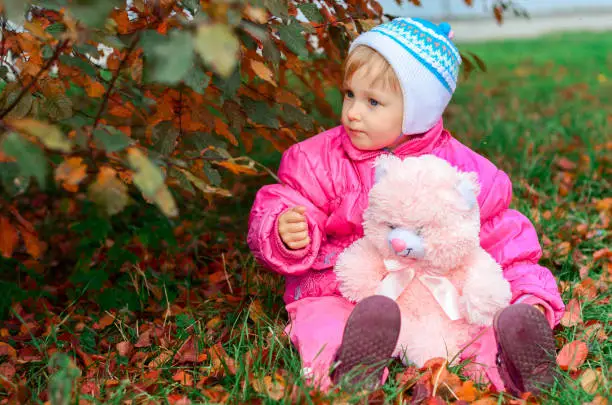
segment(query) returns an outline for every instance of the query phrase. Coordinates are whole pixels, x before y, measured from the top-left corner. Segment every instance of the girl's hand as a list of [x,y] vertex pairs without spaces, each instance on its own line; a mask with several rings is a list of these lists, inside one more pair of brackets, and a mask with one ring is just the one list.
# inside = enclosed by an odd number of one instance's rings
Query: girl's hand
[[310,239],[308,233],[308,225],[305,214],[306,208],[302,206],[296,206],[285,212],[279,217],[278,226],[278,231],[282,241],[289,249],[294,250],[302,249],[310,244]]

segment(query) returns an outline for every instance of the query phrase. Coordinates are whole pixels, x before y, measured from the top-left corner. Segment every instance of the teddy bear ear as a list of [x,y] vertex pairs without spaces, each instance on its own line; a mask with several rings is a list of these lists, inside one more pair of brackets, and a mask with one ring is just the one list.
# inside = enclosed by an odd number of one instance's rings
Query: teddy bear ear
[[462,202],[461,206],[468,211],[472,210],[477,203],[477,197],[480,191],[480,187],[477,174],[473,172],[469,172],[467,173],[461,173],[459,182],[455,186],[461,197]]

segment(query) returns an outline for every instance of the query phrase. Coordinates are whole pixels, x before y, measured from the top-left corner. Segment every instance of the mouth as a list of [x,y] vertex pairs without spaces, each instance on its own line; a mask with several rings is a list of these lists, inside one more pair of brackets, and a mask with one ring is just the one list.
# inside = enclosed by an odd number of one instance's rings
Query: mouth
[[396,254],[402,257],[406,257],[410,256],[411,253],[413,249],[412,248],[408,248],[402,251]]
[[364,131],[362,131],[351,129],[349,127],[349,132],[353,135],[364,135]]

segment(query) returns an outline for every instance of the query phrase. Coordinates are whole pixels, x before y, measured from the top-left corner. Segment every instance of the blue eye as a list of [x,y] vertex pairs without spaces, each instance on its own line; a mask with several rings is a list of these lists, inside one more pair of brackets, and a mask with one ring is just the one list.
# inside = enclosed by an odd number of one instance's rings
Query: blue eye
[[371,106],[375,106],[379,105],[379,102],[377,100],[373,99],[369,99],[370,104]]
[[354,93],[350,90],[348,90],[345,92],[345,96],[349,98],[353,98],[354,97]]

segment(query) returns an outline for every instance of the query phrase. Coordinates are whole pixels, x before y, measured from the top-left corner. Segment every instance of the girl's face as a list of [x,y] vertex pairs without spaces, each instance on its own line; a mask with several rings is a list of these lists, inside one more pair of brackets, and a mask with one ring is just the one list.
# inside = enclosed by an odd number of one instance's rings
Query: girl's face
[[384,88],[382,84],[374,84],[375,78],[368,74],[366,68],[362,67],[356,71],[346,83],[342,113],[342,123],[353,145],[360,150],[375,150],[395,146],[403,141],[402,132],[403,114],[404,110],[402,93]]

